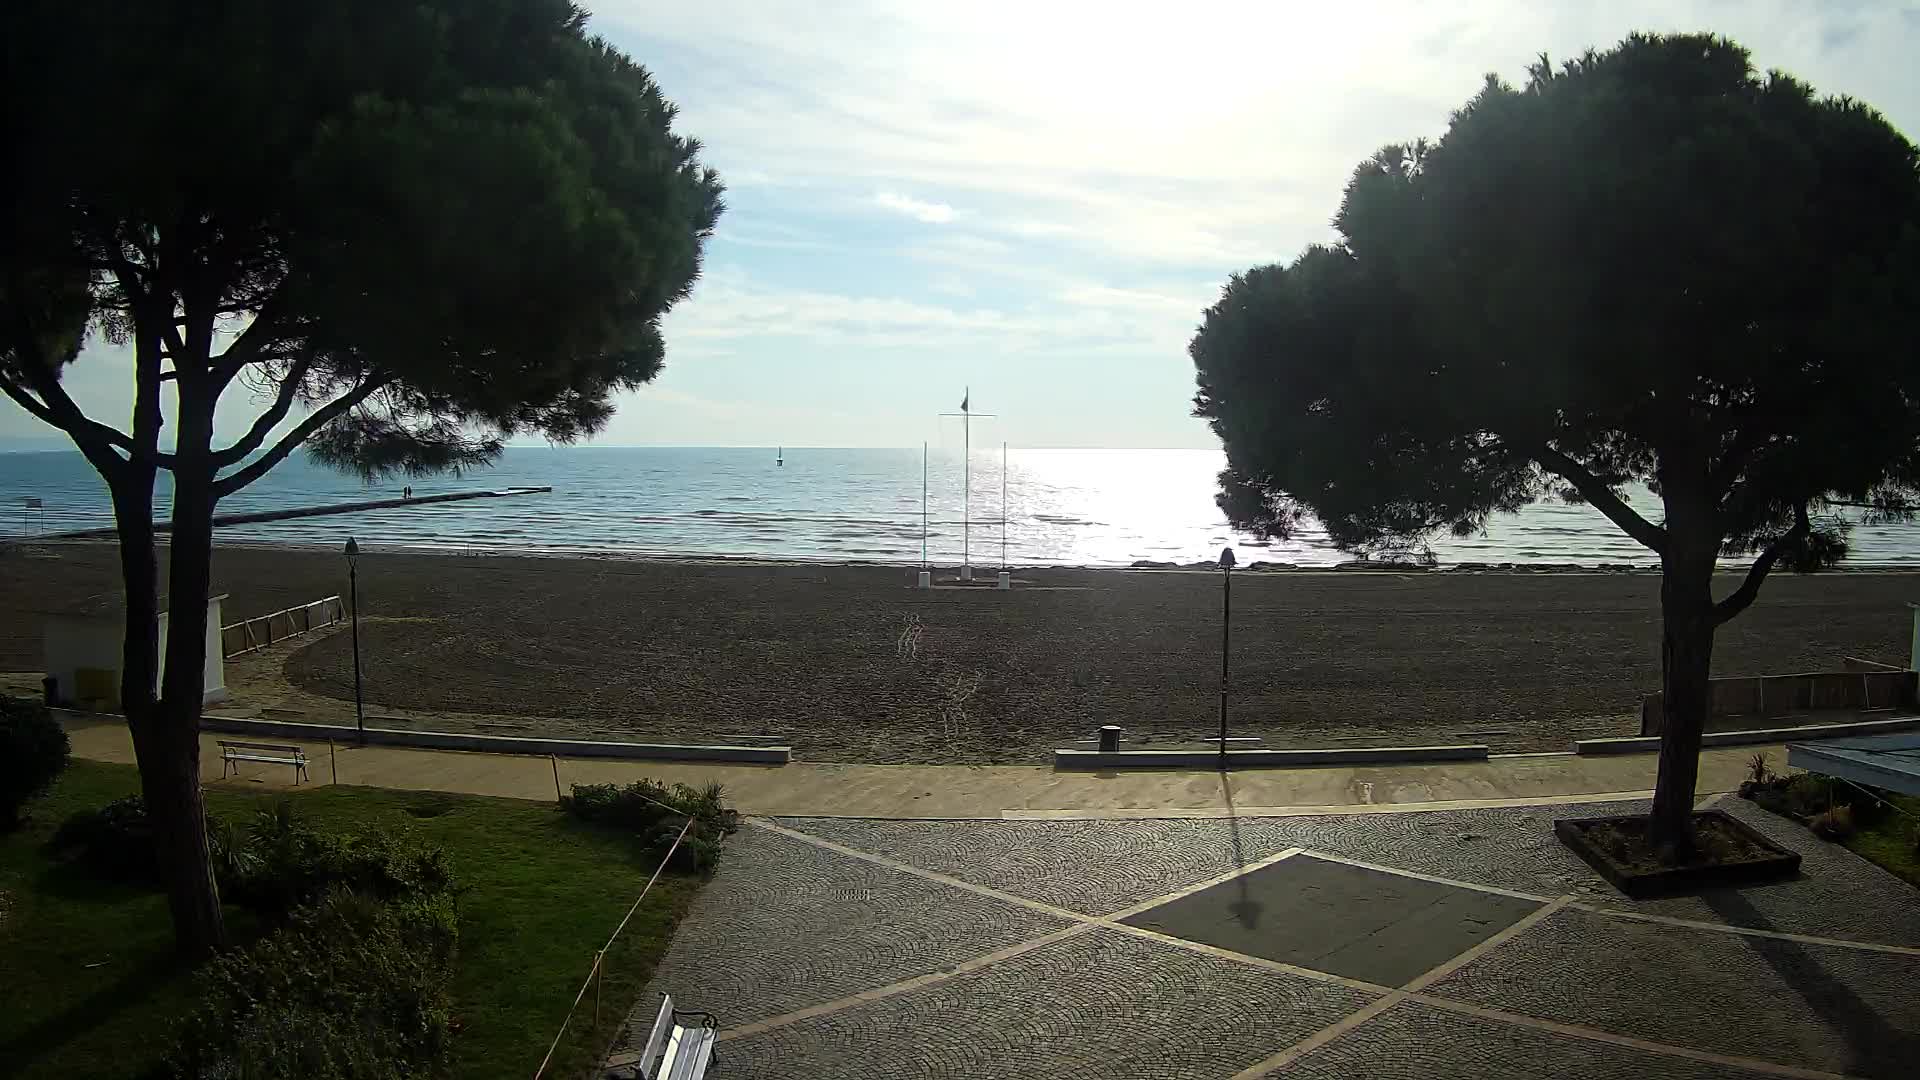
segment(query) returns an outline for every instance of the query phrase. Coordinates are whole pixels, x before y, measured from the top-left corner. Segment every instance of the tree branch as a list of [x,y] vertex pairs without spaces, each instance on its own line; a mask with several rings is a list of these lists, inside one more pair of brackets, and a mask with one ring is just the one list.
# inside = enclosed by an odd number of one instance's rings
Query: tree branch
[[1652,524],[1638,514],[1586,467],[1558,450],[1544,444],[1533,447],[1531,456],[1544,467],[1559,475],[1574,487],[1586,501],[1601,511],[1630,537],[1656,553],[1664,553],[1667,545],[1667,534],[1664,528]]
[[283,378],[274,401],[267,411],[256,418],[246,435],[230,446],[214,453],[212,459],[216,469],[238,463],[260,446],[275,427],[285,418],[298,394],[298,390],[310,366],[310,359],[302,356]]
[[80,415],[76,406],[69,417],[34,396],[9,376],[0,372],[0,390],[27,412],[46,423],[67,433],[86,457],[111,485],[125,461],[113,453],[111,448],[117,444],[131,451],[131,441],[124,434]]
[[223,498],[245,487],[273,468],[315,432],[360,403],[391,381],[385,376],[371,376],[352,390],[310,414],[266,453],[240,470],[215,482],[213,489],[215,499]]
[[[30,363],[22,363],[18,369],[40,398],[36,401],[24,386],[0,375],[0,389],[27,411],[48,424],[68,433],[84,451],[88,442],[98,443],[102,449],[115,448],[162,468],[173,468],[173,455],[156,451],[143,453],[128,434],[87,417],[60,385],[59,381],[34,368]],[[109,453],[108,458],[116,463],[122,460]]]
[[1812,532],[1806,503],[1796,506],[1796,522],[1788,532],[1769,545],[1751,566],[1745,579],[1737,590],[1713,606],[1713,613],[1716,626],[1729,621],[1750,606],[1756,598],[1762,584],[1786,549],[1804,540]]
[[258,362],[265,357],[265,350],[275,326],[274,300],[280,298],[277,290],[261,305],[254,318],[219,356],[214,358],[213,371],[216,384],[223,387],[249,364]]

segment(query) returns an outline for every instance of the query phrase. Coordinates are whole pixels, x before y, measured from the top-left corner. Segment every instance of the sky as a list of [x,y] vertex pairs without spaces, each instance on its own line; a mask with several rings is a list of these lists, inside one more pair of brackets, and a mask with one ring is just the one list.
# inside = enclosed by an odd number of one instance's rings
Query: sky
[[[957,446],[957,423],[940,419],[970,386],[972,408],[998,416],[975,427],[977,439],[1023,446],[1213,447],[1212,433],[1190,414],[1193,380],[1185,344],[1229,275],[1333,238],[1329,222],[1353,165],[1384,144],[1438,133],[1490,70],[1516,82],[1540,52],[1560,59],[1638,29],[1726,33],[1752,50],[1756,62],[1874,104],[1911,137],[1920,134],[1920,83],[1910,72],[1920,49],[1920,5],[1905,3],[1366,2],[1008,3],[590,0],[591,27],[650,69],[728,186],[727,206],[693,296],[667,316],[668,366],[652,386],[620,398],[602,445]],[[76,397],[105,421],[124,421],[130,363],[105,346],[68,376]],[[52,434],[7,402],[0,402],[0,440]],[[244,429],[251,401],[223,409],[221,431]]]

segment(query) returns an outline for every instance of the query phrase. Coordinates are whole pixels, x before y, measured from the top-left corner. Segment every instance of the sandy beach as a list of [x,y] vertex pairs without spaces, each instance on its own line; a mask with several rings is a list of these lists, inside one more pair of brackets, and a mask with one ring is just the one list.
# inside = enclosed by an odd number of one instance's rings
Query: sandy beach
[[[441,725],[508,721],[526,731],[685,741],[766,735],[794,744],[797,756],[814,761],[1035,763],[1107,722],[1123,725],[1132,740],[1194,740],[1217,725],[1221,588],[1217,574],[1058,569],[1018,571],[1016,590],[913,590],[911,568],[374,553],[361,557],[362,641],[369,709],[420,714]],[[1564,750],[1575,737],[1633,733],[1636,695],[1658,685],[1657,576],[1649,573],[1441,572],[1407,573],[1274,571],[1234,577],[1232,731],[1278,747],[1360,742],[1488,742],[1497,752]],[[1836,666],[1843,655],[1902,663],[1908,650],[1909,600],[1920,596],[1920,575],[1858,571],[1770,579],[1757,606],[1720,632],[1716,674],[1782,673]],[[70,543],[13,548],[0,555],[0,671],[37,669],[41,610],[119,585],[112,546]],[[328,551],[227,546],[216,553],[215,576],[231,621],[347,591],[345,560]],[[349,638],[332,633],[231,663],[229,679],[243,705],[252,687],[352,711]]]

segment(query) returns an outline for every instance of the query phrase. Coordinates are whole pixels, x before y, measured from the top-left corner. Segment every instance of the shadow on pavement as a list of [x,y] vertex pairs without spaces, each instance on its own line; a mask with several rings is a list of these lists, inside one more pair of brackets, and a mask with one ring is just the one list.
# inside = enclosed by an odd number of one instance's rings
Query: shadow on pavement
[[[1906,1072],[1920,1056],[1920,1034],[1896,1028],[1824,966],[1816,954],[1800,942],[1774,938],[1749,937],[1744,939],[1807,1004],[1846,1040],[1848,1056],[1847,1072],[1871,1076],[1912,1075]],[[1736,889],[1701,894],[1701,899],[1731,925],[1767,930],[1778,929]]]

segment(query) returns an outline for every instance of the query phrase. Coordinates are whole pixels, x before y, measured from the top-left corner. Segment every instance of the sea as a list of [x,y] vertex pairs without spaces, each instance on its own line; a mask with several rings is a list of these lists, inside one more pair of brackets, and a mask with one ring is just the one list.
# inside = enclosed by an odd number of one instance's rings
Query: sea
[[[618,447],[509,447],[495,465],[457,475],[367,484],[296,455],[248,488],[220,503],[222,514],[398,497],[408,484],[416,496],[457,491],[550,486],[550,492],[219,527],[218,541],[336,546],[353,536],[363,546],[438,551],[758,558],[830,562],[996,566],[1068,565],[1104,567],[1213,561],[1223,547],[1234,547],[1238,561],[1324,566],[1352,560],[1310,523],[1290,539],[1265,542],[1231,529],[1213,501],[1224,455],[1214,450],[1048,449],[975,450],[965,468],[959,450],[881,449]],[[1592,508],[1548,502],[1494,519],[1481,534],[1432,541],[1438,563],[1651,565],[1652,557]],[[77,451],[0,453],[0,535],[30,537],[112,525],[105,486]],[[1920,565],[1920,524],[1858,525],[1849,566]],[[1635,503],[1657,520],[1658,501],[1640,491]],[[163,520],[170,495],[163,475],[155,506]]]

